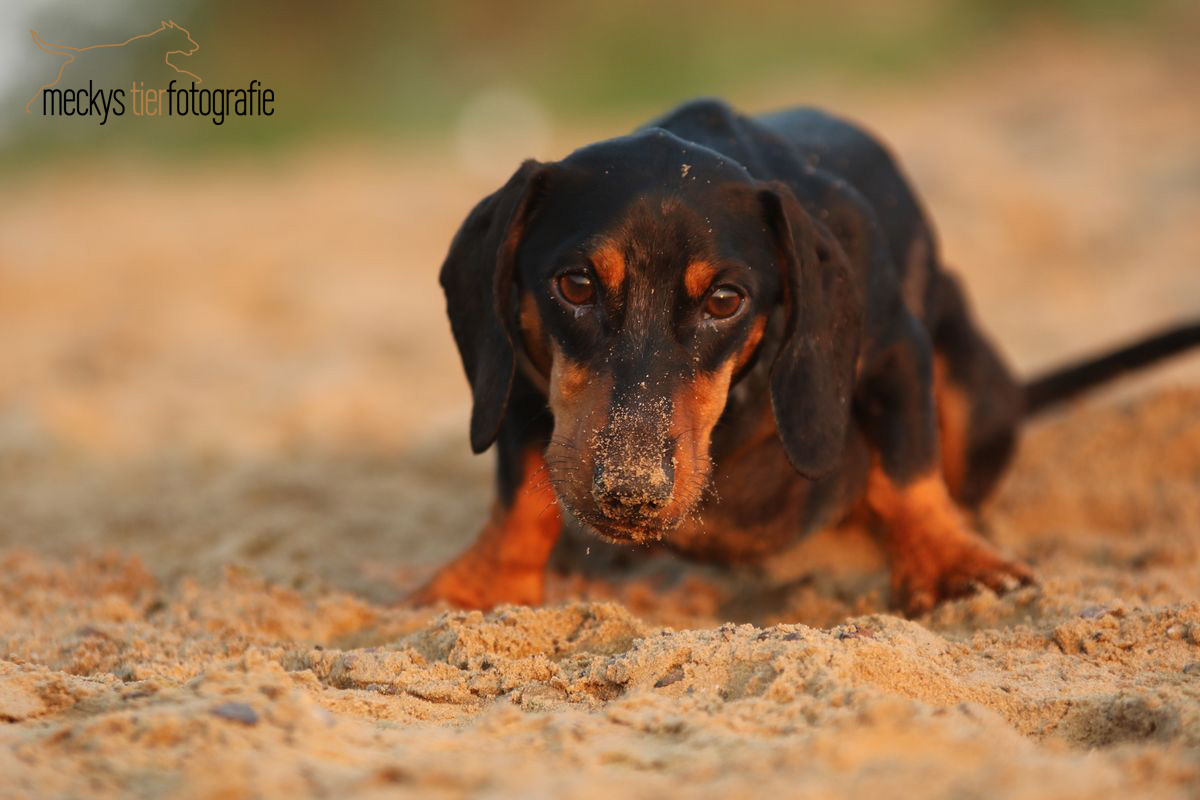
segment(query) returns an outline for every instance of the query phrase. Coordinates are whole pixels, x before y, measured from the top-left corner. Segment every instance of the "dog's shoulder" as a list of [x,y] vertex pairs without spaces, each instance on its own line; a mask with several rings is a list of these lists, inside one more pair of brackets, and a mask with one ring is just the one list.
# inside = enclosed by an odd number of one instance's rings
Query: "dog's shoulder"
[[789,144],[806,173],[831,176],[835,194],[843,201],[847,199],[846,186],[852,190],[851,204],[859,203],[878,228],[893,268],[903,281],[910,271],[936,269],[937,241],[930,220],[917,193],[897,159],[883,141],[858,124],[818,109],[803,108],[755,116],[754,122]]

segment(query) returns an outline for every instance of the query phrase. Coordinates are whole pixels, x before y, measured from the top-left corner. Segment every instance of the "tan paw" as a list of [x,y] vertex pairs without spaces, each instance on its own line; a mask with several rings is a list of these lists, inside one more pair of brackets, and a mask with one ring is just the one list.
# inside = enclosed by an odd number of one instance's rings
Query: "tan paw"
[[431,580],[408,596],[404,602],[414,605],[432,605],[440,602],[462,609],[487,610],[502,604],[537,605],[542,604],[544,593],[544,571],[508,570],[501,571],[487,568],[493,565],[480,564],[464,556],[438,571]]
[[980,537],[972,533],[965,532],[956,536],[910,542],[911,552],[901,551],[894,553],[891,582],[893,603],[901,608],[910,616],[924,614],[941,602],[972,594],[982,586],[1000,594],[1034,582],[1034,576],[1030,568],[1019,562],[1005,559]]

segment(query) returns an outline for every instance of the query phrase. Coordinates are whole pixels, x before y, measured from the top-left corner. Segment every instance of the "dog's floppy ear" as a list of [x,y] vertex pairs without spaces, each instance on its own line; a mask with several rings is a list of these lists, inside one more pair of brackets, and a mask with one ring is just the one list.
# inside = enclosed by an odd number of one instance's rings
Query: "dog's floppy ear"
[[501,189],[481,201],[470,213],[454,237],[440,274],[453,333],[473,395],[470,435],[472,450],[477,453],[485,451],[496,438],[505,412],[514,375],[514,264],[529,213],[541,189],[547,170],[542,164],[530,159],[524,163]]
[[835,468],[844,450],[862,326],[862,298],[844,251],[829,233],[819,229],[785,184],[769,181],[758,195],[778,251],[782,296],[788,311],[782,339],[770,371],[770,394],[777,428],[790,462],[801,475],[816,480]]

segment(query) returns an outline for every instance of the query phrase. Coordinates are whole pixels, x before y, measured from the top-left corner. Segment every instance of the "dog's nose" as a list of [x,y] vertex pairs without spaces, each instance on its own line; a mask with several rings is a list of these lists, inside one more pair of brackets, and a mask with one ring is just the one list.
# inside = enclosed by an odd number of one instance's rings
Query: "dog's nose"
[[660,459],[606,465],[598,462],[593,469],[592,496],[605,512],[620,517],[642,517],[664,508],[672,500],[674,484],[674,467],[673,458],[665,456]]

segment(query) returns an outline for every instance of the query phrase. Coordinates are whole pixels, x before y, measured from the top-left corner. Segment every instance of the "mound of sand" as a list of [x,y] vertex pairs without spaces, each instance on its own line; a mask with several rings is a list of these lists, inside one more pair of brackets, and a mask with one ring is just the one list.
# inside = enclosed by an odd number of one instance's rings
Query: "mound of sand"
[[543,609],[508,607],[489,614],[385,608],[334,590],[289,590],[239,570],[209,582],[155,579],[132,557],[91,557],[70,561],[12,553],[0,565],[0,720],[0,765],[10,794],[73,796],[249,796],[292,793],[325,796],[508,794],[600,797],[667,793],[684,786],[712,796],[757,796],[774,791],[813,796],[874,796],[1107,797],[1132,793],[1186,797],[1200,784],[1200,481],[1200,391],[1166,393],[1126,406],[1084,409],[1050,422],[1030,436],[1015,474],[988,519],[1002,544],[1033,559],[1045,581],[1002,598],[986,593],[942,607],[918,623],[886,615],[876,592],[854,601],[871,611],[826,627],[721,623],[723,607],[766,618],[816,621],[853,612],[841,598],[874,570],[858,556],[863,544],[852,532],[803,544],[851,567],[821,579],[778,578],[769,568],[750,576],[640,567],[624,579],[560,575],[555,592],[618,596],[701,627],[674,629],[637,618],[624,604],[574,600]]

